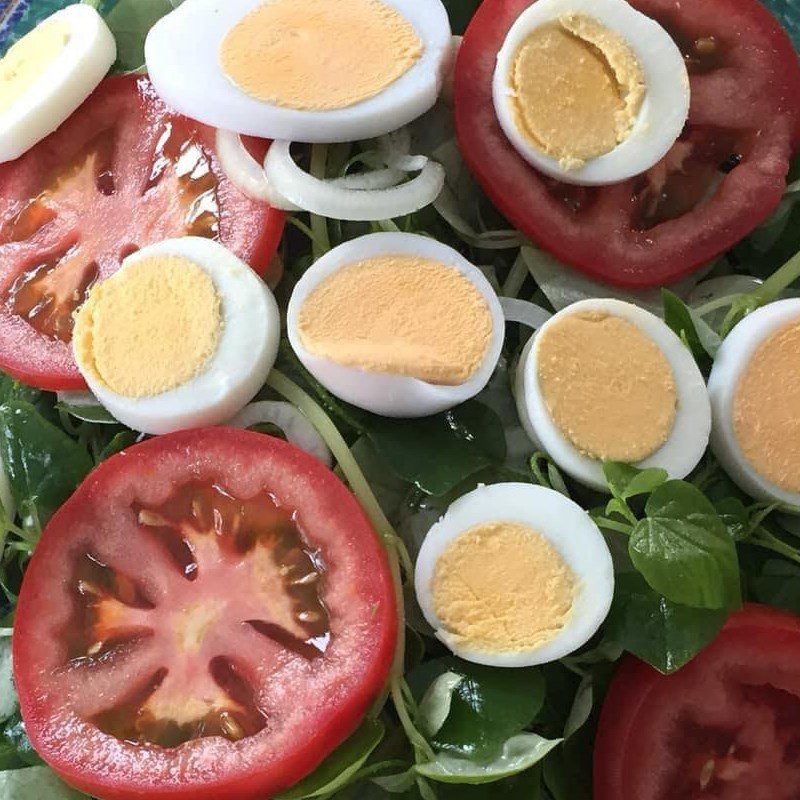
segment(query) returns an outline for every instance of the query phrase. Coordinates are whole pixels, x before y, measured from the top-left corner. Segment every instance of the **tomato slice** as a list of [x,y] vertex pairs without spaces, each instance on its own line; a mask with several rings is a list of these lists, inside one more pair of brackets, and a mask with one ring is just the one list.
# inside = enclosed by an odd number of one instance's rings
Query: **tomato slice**
[[800,68],[791,41],[768,11],[756,0],[629,0],[634,7],[658,21],[668,30],[685,54],[691,82],[691,110],[683,134],[665,159],[646,174],[609,187],[573,187],[541,175],[518,154],[499,126],[492,100],[492,79],[497,55],[512,24],[532,0],[483,0],[467,31],[457,61],[455,81],[455,121],[459,143],[466,162],[496,206],[517,228],[561,260],[602,281],[635,288],[661,285],[679,279],[715,259],[758,226],[775,209],[783,193],[791,155],[800,142]]
[[765,606],[750,605],[733,615],[714,642],[678,672],[666,677],[633,657],[628,657],[616,673],[602,710],[594,753],[594,800],[797,800],[800,791],[800,617]]
[[386,553],[358,503],[339,480],[317,460],[285,442],[255,432],[216,428],[158,436],[101,464],[50,521],[26,571],[17,611],[13,645],[15,678],[27,731],[36,750],[68,783],[107,800],[187,798],[194,800],[262,800],[297,783],[353,732],[385,686],[395,651],[398,624],[394,586]]
[[247,198],[227,180],[216,159],[214,148],[215,131],[170,111],[156,95],[147,78],[131,76],[107,78],[75,114],[53,134],[16,161],[0,167],[0,367],[25,382],[51,391],[86,388],[71,353],[73,314],[95,282],[112,274],[125,256],[146,245],[174,236],[195,235],[218,239],[264,276],[283,233],[284,214]]

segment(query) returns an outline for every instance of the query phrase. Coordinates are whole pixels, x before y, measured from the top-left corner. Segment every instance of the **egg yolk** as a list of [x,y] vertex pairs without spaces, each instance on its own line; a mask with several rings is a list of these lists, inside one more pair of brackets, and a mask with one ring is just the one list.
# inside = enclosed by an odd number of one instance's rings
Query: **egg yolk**
[[413,26],[394,8],[379,0],[272,0],[257,7],[232,28],[221,45],[220,60],[223,71],[234,84],[247,94],[262,101],[293,109],[323,111],[345,108],[374,97],[407,73],[422,56],[423,45]]
[[484,652],[505,653],[526,652],[550,642],[568,624],[578,586],[575,576],[558,551],[545,537],[523,524],[499,521],[482,524],[470,529],[452,541],[437,561],[431,587],[434,609],[443,627],[465,647]]
[[185,384],[204,370],[217,348],[222,328],[221,301],[213,282],[207,273],[193,262],[178,256],[154,256],[128,265],[104,282],[95,285],[76,317],[73,345],[78,362],[113,392],[131,398],[155,396]]
[[312,354],[348,366],[370,371],[408,376],[440,385],[459,385],[472,377],[484,360],[492,339],[493,323],[488,304],[477,288],[456,268],[435,261],[408,255],[386,255],[354,263],[344,267],[321,282],[304,301],[298,317],[298,333],[303,346]]
[[70,27],[60,20],[50,20],[42,23],[12,46],[7,53],[0,61],[0,113],[5,113],[29,91],[59,56],[70,41]]
[[756,351],[742,374],[735,391],[733,409],[734,434],[744,455],[759,475],[785,491],[800,492],[800,359],[800,319],[787,325],[765,340]]
[[625,40],[593,18],[580,14],[566,14],[556,22],[538,28],[529,35],[517,51],[510,76],[510,101],[518,129],[533,146],[557,160],[564,169],[577,169],[587,161],[610,152],[628,137],[635,123],[645,95],[645,74],[634,52]]
[[600,313],[575,313],[563,317],[548,325],[537,340],[538,383],[549,414],[560,431],[581,453],[595,459],[635,463],[653,454],[666,442],[674,424],[677,407],[677,390],[671,367],[660,348],[633,324],[616,316]]

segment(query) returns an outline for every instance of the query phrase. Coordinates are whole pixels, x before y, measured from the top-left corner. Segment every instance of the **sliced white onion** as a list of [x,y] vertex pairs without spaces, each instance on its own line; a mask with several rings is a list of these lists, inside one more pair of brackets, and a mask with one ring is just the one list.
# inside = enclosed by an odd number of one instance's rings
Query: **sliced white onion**
[[384,189],[396,186],[405,178],[405,172],[400,169],[387,168],[368,172],[347,175],[327,181],[327,185],[353,190],[365,190],[370,191]]
[[353,189],[337,185],[334,181],[317,179],[300,168],[293,159],[290,151],[291,143],[287,141],[275,141],[268,151],[264,166],[267,180],[277,192],[299,208],[321,216],[350,221],[371,221],[395,218],[416,212],[430,204],[437,198],[444,185],[445,175],[444,170],[439,164],[429,161],[417,177],[402,185],[373,190]]
[[58,391],[56,394],[58,402],[74,407],[101,407],[102,405],[98,399],[89,391]]
[[249,198],[269,203],[272,207],[288,211],[300,210],[275,191],[268,181],[263,168],[252,156],[245,147],[239,134],[232,131],[218,129],[216,136],[216,151],[221,165],[228,178]]
[[248,405],[228,423],[228,426],[247,429],[260,424],[272,424],[279,428],[286,436],[287,440],[329,466],[332,462],[332,455],[324,440],[308,419],[290,403],[278,401],[258,401]]
[[499,297],[500,303],[502,308],[507,322],[512,322],[522,324],[530,328],[535,331],[542,327],[548,320],[552,316],[550,312],[533,303],[521,299],[505,297]]

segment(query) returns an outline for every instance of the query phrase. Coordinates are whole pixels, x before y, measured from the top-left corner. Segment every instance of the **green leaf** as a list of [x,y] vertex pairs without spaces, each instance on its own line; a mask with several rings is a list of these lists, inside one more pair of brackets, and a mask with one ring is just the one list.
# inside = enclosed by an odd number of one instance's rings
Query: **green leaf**
[[643,494],[649,494],[668,480],[668,474],[666,470],[659,468],[640,469],[628,464],[617,462],[604,462],[603,467],[604,474],[610,490],[614,497],[624,500]]
[[62,430],[42,417],[31,404],[21,401],[12,401],[0,406],[0,449],[9,479],[14,500],[21,507],[35,507],[42,522],[65,500],[92,467],[91,460],[85,448],[70,437]]
[[451,22],[451,26],[454,34],[463,34],[468,24],[480,3],[480,0],[444,0],[444,4],[448,12]]
[[118,425],[119,423],[104,407],[98,404],[76,404],[63,401],[57,404],[57,408],[64,411],[79,420],[95,424]]
[[355,733],[329,756],[322,763],[313,773],[285,793],[278,795],[277,800],[299,800],[303,798],[323,797],[340,790],[349,784],[381,741],[385,730],[383,724],[377,720],[367,718]]
[[18,706],[16,693],[13,682],[12,672],[11,649],[11,641],[10,637],[2,637],[0,640],[0,723],[3,723],[11,717],[17,710]]
[[19,508],[29,515],[38,515],[38,521],[43,525],[52,514],[64,502],[93,467],[93,462],[85,447],[71,438],[62,430],[43,418],[30,403],[22,401],[10,401],[0,407],[0,453],[10,481],[13,496]]
[[363,415],[363,428],[373,444],[377,453],[396,475],[428,494],[439,496],[447,493],[481,470],[503,461],[506,454],[505,432],[499,417],[488,407],[476,401],[470,401],[446,413],[421,419],[392,419],[370,415]]
[[455,756],[443,752],[437,753],[436,760],[415,766],[417,773],[432,780],[447,783],[483,784],[498,781],[529,769],[540,761],[563,740],[548,740],[534,733],[521,733],[509,739],[504,743],[498,756],[490,762],[481,762]]
[[13,749],[19,762],[26,766],[35,766],[44,763],[33,748],[27,735],[25,725],[18,710],[5,724],[0,733],[0,747],[6,746]]
[[419,705],[416,722],[420,731],[428,737],[432,737],[439,732],[450,714],[453,693],[465,678],[461,675],[448,671],[437,677],[429,687]]
[[666,323],[688,347],[702,369],[709,370],[714,357],[721,344],[721,338],[674,293],[666,289],[662,289],[662,298],[664,309],[664,318]]
[[729,535],[735,541],[743,541],[750,535],[751,531],[750,515],[747,508],[740,499],[733,497],[727,497],[719,501],[715,504],[716,510],[726,527]]
[[5,800],[79,800],[87,796],[63,783],[52,770],[44,766],[38,766],[11,771],[0,772],[0,799]]
[[750,588],[757,601],[782,608],[800,615],[800,566],[780,559],[769,559],[763,565],[759,574],[750,579]]
[[463,677],[452,693],[450,714],[430,743],[437,749],[473,759],[490,760],[498,756],[506,740],[528,727],[542,708],[545,692],[545,683],[541,671],[535,668],[509,670],[474,664],[451,657],[428,661],[409,675],[408,682],[416,698],[420,698],[431,683],[441,674],[451,672]]
[[715,638],[727,618],[727,610],[696,609],[673,603],[652,590],[641,575],[631,572],[617,575],[614,600],[604,627],[604,642],[617,644],[665,674],[679,669]]
[[115,72],[130,72],[140,70],[144,65],[144,43],[150,28],[161,18],[172,11],[175,6],[168,0],[119,0],[114,7],[105,17],[107,23],[117,41],[117,60],[113,68]]
[[565,724],[563,736],[565,740],[571,737],[586,724],[591,714],[594,704],[594,692],[593,681],[590,675],[586,675],[582,680],[575,695],[569,715]]
[[20,400],[34,404],[41,398],[42,394],[40,390],[27,386],[15,380],[5,373],[0,372],[0,403],[4,403],[15,400]]
[[498,782],[476,785],[439,783],[436,787],[436,794],[440,800],[539,800],[541,796],[542,781],[540,764],[522,772]]
[[140,439],[141,435],[134,431],[125,430],[116,434],[106,446],[102,449],[97,458],[98,463],[108,458],[137,443]]
[[636,524],[630,538],[629,551],[632,561],[653,589],[673,602],[700,608],[716,609],[737,607],[741,602],[740,575],[735,545],[712,503],[693,485],[683,481],[669,481],[655,490],[648,500],[645,509],[647,516]]

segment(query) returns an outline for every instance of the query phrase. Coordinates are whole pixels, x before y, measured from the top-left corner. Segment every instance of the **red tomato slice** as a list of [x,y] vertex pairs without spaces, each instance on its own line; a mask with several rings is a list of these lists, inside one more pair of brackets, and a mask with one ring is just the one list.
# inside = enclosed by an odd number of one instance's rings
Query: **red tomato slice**
[[594,753],[594,800],[798,800],[800,791],[800,617],[764,606],[749,605],[732,616],[715,641],[680,671],[666,677],[633,657],[628,657],[617,672],[603,706]]
[[15,678],[27,731],[36,750],[68,783],[107,800],[183,798],[194,800],[263,800],[297,783],[354,731],[387,682],[395,648],[398,623],[394,587],[386,553],[357,501],[337,478],[317,460],[285,442],[254,432],[215,428],[158,436],[101,464],[50,521],[26,572],[17,611],[13,645]]
[[541,175],[524,160],[505,137],[495,115],[491,86],[496,57],[512,24],[532,0],[483,0],[467,31],[458,57],[455,80],[455,120],[460,147],[467,163],[495,205],[521,231],[561,260],[602,281],[629,287],[651,287],[674,281],[712,261],[759,225],[774,210],[783,193],[791,155],[800,142],[800,68],[790,40],[770,13],[756,0],[630,0],[634,7],[663,24],[686,54],[692,93],[689,121],[681,137],[665,159],[645,175],[609,187],[572,187]]
[[146,78],[132,76],[107,78],[78,111],[53,134],[16,161],[0,167],[0,367],[26,383],[50,390],[86,388],[71,354],[72,315],[93,284],[116,271],[124,257],[139,248],[167,238],[190,234],[218,239],[264,276],[283,233],[284,213],[248,199],[224,176],[214,154],[214,130],[171,112],[157,96]]

